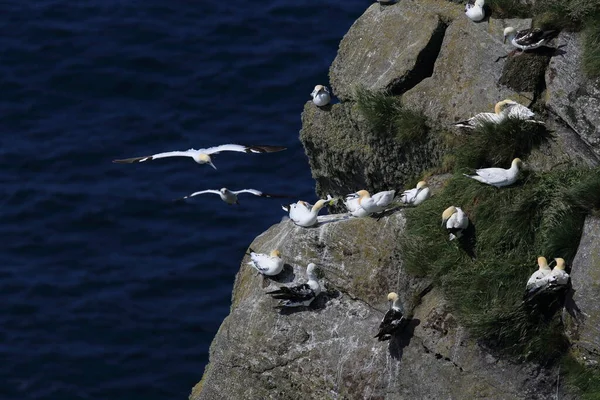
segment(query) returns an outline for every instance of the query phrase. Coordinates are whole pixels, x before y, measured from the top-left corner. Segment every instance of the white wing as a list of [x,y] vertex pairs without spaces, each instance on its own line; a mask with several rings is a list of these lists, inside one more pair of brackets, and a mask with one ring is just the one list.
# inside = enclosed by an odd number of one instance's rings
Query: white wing
[[406,204],[413,203],[415,200],[418,193],[418,188],[415,188],[404,191],[401,197],[401,201]]
[[534,116],[534,113],[528,108],[520,104],[516,103],[510,105],[505,109],[508,117],[513,118],[524,119],[528,119]]
[[216,154],[225,151],[229,151],[251,153],[264,153],[281,151],[286,149],[286,147],[278,146],[263,146],[259,145],[255,146],[249,146],[234,144],[227,144],[198,150],[200,152],[206,154]]
[[475,126],[484,124],[485,123],[493,123],[497,124],[501,122],[504,118],[504,115],[500,114],[492,113],[481,113],[476,115],[469,120],[471,124],[475,125]]
[[242,193],[249,193],[253,194],[257,196],[263,196],[268,197],[269,195],[255,189],[241,189],[243,190],[233,191],[231,192],[235,194],[237,194],[235,195]]
[[205,190],[201,191],[195,192],[187,196],[183,197],[183,199],[191,197],[198,195],[207,193],[211,193],[216,194],[220,196],[221,195],[220,191],[216,190]]
[[506,170],[501,168],[488,168],[484,169],[480,169],[476,170],[476,174],[484,179],[488,182],[493,183],[501,183],[507,181],[508,179]]
[[391,191],[385,191],[377,193],[376,194],[372,196],[372,198],[376,205],[380,207],[385,206],[389,204],[393,201],[395,193],[394,189]]
[[148,156],[138,157],[123,159],[114,160],[113,163],[132,163],[149,161],[154,159],[170,157],[179,157],[177,156],[193,157],[199,152],[193,149],[190,149],[186,151],[175,151],[160,153]]

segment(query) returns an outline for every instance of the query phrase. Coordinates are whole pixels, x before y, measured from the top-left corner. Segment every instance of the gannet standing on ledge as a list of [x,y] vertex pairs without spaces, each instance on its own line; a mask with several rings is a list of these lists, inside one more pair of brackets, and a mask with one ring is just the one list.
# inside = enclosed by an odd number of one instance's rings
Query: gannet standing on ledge
[[527,281],[526,286],[525,298],[529,297],[541,287],[545,286],[549,282],[551,270],[545,257],[541,256],[537,259],[539,269],[534,272]]
[[389,340],[393,334],[403,327],[406,321],[401,311],[401,307],[399,303],[399,298],[397,294],[393,292],[388,294],[387,298],[389,302],[389,310],[385,314],[380,324],[378,333],[374,337],[381,341]]
[[315,271],[316,267],[315,263],[310,263],[307,267],[307,283],[290,287],[281,287],[277,290],[265,293],[270,295],[275,299],[282,300],[276,308],[292,307],[309,306],[312,302],[319,294],[321,290]]
[[496,168],[497,167],[490,168],[478,169],[475,171],[475,175],[462,174],[465,176],[483,183],[494,186],[498,188],[511,185],[517,181],[519,172],[519,168],[522,164],[522,161],[518,158],[513,159],[510,169]]
[[313,206],[304,201],[298,201],[297,203],[293,203],[287,206],[282,206],[283,210],[289,213],[289,218],[297,225],[304,227],[310,227],[316,224],[319,211],[326,205],[334,200],[329,194],[326,199],[318,200]]
[[311,95],[314,104],[320,107],[322,107],[330,103],[330,95],[329,91],[327,87],[322,85],[316,85]]
[[384,211],[387,206],[391,204],[394,199],[395,194],[395,190],[379,192],[370,197],[370,193],[367,190],[361,190],[355,193],[355,195],[358,195],[358,203],[363,209],[369,213],[375,213],[379,212]]
[[449,234],[449,240],[453,240],[462,236],[463,231],[467,228],[469,224],[469,220],[467,216],[461,208],[453,206],[450,206],[443,212],[442,217],[442,227],[445,227]]

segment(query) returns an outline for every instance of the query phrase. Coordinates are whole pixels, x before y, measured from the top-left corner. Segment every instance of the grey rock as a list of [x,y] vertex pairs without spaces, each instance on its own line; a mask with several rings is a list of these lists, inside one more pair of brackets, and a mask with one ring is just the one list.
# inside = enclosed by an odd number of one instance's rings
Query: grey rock
[[600,217],[588,217],[585,223],[579,247],[572,264],[571,274],[571,280],[574,291],[572,303],[568,302],[567,309],[571,312],[575,326],[572,330],[571,337],[574,346],[580,350],[576,353],[585,364],[591,361],[600,362],[600,237]]
[[[555,371],[539,369],[529,364],[515,365],[496,358],[477,345],[456,320],[438,291],[430,288],[430,282],[411,277],[403,269],[396,238],[403,230],[405,220],[402,212],[397,212],[378,221],[372,218],[358,219],[342,215],[321,216],[319,226],[314,228],[301,228],[288,221],[275,225],[258,237],[250,246],[257,251],[280,250],[288,266],[278,282],[259,276],[243,262],[236,279],[230,315],[224,321],[211,345],[209,365],[202,380],[190,395],[191,400],[208,400],[228,398],[255,399],[547,399],[555,392]],[[327,289],[309,308],[279,312],[272,308],[277,302],[264,293],[283,284],[305,280],[305,266],[314,261],[322,272],[321,285]],[[387,305],[386,294],[393,290],[400,294],[405,311],[414,318],[406,332],[388,342],[379,342],[373,338]]]
[[564,54],[552,58],[546,73],[546,106],[557,115],[588,144],[592,147],[596,155],[600,156],[600,79],[591,80],[586,78],[582,70],[581,61],[583,48],[581,34],[568,32],[562,32],[556,40]]

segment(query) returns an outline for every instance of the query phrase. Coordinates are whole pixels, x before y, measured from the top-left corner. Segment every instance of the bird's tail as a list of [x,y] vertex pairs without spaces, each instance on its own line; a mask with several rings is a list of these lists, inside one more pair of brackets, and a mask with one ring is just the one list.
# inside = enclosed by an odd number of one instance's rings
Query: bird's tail
[[253,249],[249,247],[246,253],[248,255],[252,254],[250,253],[255,253],[255,251]]
[[469,128],[474,129],[474,126],[471,125],[469,120],[463,120],[465,121],[460,121],[450,124],[452,126],[458,127]]
[[543,125],[545,125],[545,122],[536,120],[525,120],[525,122],[535,123]]

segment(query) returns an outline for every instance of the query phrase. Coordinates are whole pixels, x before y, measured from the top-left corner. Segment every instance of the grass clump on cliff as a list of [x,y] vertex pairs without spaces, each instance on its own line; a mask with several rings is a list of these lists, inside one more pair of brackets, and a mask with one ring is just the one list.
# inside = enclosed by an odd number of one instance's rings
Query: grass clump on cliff
[[400,98],[391,95],[385,92],[378,92],[370,91],[362,87],[355,88],[356,103],[359,111],[364,117],[373,131],[379,135],[390,135],[394,137],[401,143],[406,143],[423,140],[427,135],[429,129],[426,118],[423,114],[409,109],[402,105]]
[[583,60],[582,61],[584,70],[589,77],[596,77],[600,76],[600,12],[597,12],[593,18],[587,23],[583,32],[584,38]]
[[[417,207],[407,210],[407,229],[401,240],[405,265],[408,271],[419,276],[428,276],[441,286],[461,321],[477,336],[491,346],[513,355],[545,362],[559,357],[566,348],[567,342],[559,322],[531,312],[521,305],[528,277],[537,269],[537,257],[542,255],[551,260],[556,257],[563,257],[569,266],[578,246],[587,209],[573,199],[573,194],[600,183],[599,170],[568,169],[539,174],[523,172],[519,182],[512,187],[498,189],[455,174],[443,191]],[[450,205],[459,206],[466,212],[475,229],[475,244],[472,253],[455,241],[449,242],[447,233],[441,226],[441,213]],[[585,204],[600,202],[600,192],[595,192]],[[547,343],[554,343],[556,352],[548,354]]]
[[460,136],[446,136],[447,144],[453,148],[454,162],[456,168],[466,167],[473,168],[484,166],[500,166],[508,169],[513,158],[526,156],[535,148],[551,136],[544,125],[530,122],[525,122],[519,119],[509,118],[499,124],[487,123]]
[[576,391],[580,399],[585,400],[596,400],[600,399],[600,369],[597,367],[587,367],[579,363],[572,354],[568,354],[561,362],[561,376],[566,380],[566,385]]
[[495,18],[525,18],[531,15],[531,9],[529,5],[524,4],[519,0],[491,0],[488,2],[486,2],[489,7],[491,11],[491,15]]

